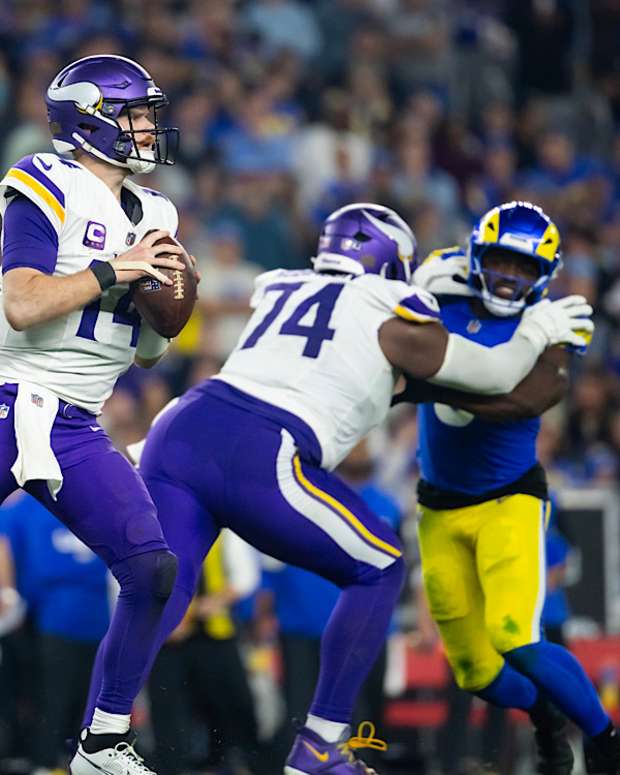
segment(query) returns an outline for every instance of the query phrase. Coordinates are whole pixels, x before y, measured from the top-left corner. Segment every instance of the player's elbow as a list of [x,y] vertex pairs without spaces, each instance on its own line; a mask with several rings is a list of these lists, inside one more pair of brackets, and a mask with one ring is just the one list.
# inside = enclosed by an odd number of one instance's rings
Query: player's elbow
[[134,363],[139,367],[145,369],[151,369],[160,361],[162,356],[151,358],[146,358],[136,355],[134,358]]
[[27,307],[19,300],[6,296],[4,302],[4,308],[5,316],[11,328],[17,331],[23,331],[30,327],[33,323],[28,313]]

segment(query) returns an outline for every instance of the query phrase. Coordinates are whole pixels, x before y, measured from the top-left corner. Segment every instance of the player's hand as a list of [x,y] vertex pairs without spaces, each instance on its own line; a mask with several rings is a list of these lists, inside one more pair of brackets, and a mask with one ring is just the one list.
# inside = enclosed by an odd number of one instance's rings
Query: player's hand
[[118,283],[129,283],[142,277],[151,276],[166,285],[172,285],[173,281],[160,271],[157,267],[177,270],[184,270],[185,266],[182,262],[168,256],[180,255],[184,254],[184,248],[179,244],[164,243],[159,245],[153,245],[158,239],[169,236],[169,232],[161,230],[154,230],[147,234],[142,240],[129,250],[109,262],[115,271]]
[[468,288],[467,280],[469,265],[468,259],[461,254],[445,259],[438,257],[432,257],[422,263],[414,273],[413,281],[415,285],[419,286],[432,293],[455,293],[459,295],[467,295],[471,293]]
[[197,260],[195,256],[191,254],[189,254],[189,258],[193,267],[196,278],[197,285],[198,284],[199,284],[201,280],[201,274],[198,270],[197,267]]
[[517,331],[543,349],[549,346],[560,344],[568,344],[580,348],[587,346],[594,330],[594,324],[592,320],[593,309],[584,297],[579,295],[573,295],[554,301],[544,300],[527,309],[523,314],[522,319]]

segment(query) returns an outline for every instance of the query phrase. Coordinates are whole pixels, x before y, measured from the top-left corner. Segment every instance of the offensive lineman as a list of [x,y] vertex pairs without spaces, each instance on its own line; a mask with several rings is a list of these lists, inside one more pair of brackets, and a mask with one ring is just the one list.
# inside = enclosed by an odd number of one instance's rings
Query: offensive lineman
[[[411,383],[397,399],[426,397],[419,408],[419,453],[422,475],[417,491],[420,508],[419,536],[424,583],[430,607],[458,685],[498,706],[520,708],[528,712],[535,726],[539,756],[538,771],[544,775],[570,775],[574,757],[564,733],[565,720],[548,704],[547,697],[584,732],[587,772],[615,775],[620,772],[620,739],[580,664],[566,649],[542,638],[540,620],[545,592],[544,531],[549,505],[545,473],[536,460],[536,439],[540,425],[539,415],[563,397],[568,379],[557,380],[555,391],[531,380],[529,397],[521,390],[525,415],[514,407],[486,406],[461,395],[460,410],[451,408],[449,395]],[[560,234],[541,209],[526,202],[510,202],[486,212],[471,234],[467,256],[460,247],[434,251],[415,273],[415,281],[438,295],[442,320],[448,330],[491,347],[511,337],[525,311],[543,297],[561,265]],[[558,346],[544,353],[548,371],[567,374],[570,353]]]
[[354,748],[382,745],[369,734],[349,738],[348,727],[355,698],[384,641],[386,630],[403,581],[404,564],[398,538],[349,487],[330,472],[359,440],[387,414],[396,378],[401,371],[443,384],[486,393],[507,393],[528,373],[545,347],[563,341],[583,343],[573,329],[591,330],[590,307],[578,296],[533,309],[510,341],[491,350],[448,334],[439,323],[439,310],[433,296],[410,285],[416,242],[410,229],[394,211],[374,204],[353,204],[336,211],[325,222],[313,271],[273,271],[258,277],[252,302],[255,312],[219,375],[189,391],[158,418],[147,438],[140,469],[154,499],[167,540],[179,558],[179,574],[162,622],[159,644],[180,620],[190,601],[202,561],[223,525],[265,553],[318,573],[339,585],[343,590],[322,639],[320,678],[306,725],[299,732],[284,769],[287,775],[310,773],[351,774],[369,771],[353,754]]
[[[157,112],[168,100],[141,65],[119,56],[91,56],[68,65],[54,79],[45,95],[55,150],[73,159],[45,152],[24,158],[7,172],[0,184],[0,211],[3,217],[2,303],[0,322],[0,503],[19,486],[31,493],[105,561],[121,585],[118,603],[102,648],[103,680],[90,730],[84,733],[72,767],[73,775],[148,773],[133,749],[129,735],[130,712],[166,600],[175,582],[177,563],[162,534],[152,500],[134,469],[114,448],[96,418],[118,377],[134,362],[146,367],[154,364],[164,352],[168,343],[147,326],[131,306],[128,283],[148,274],[165,283],[170,282],[156,267],[183,269],[181,261],[157,255],[162,252],[180,255],[181,246],[152,246],[159,237],[177,232],[177,211],[166,197],[129,181],[129,174],[150,172],[158,164],[172,163],[178,130],[158,127]],[[149,229],[159,230],[143,239]]]

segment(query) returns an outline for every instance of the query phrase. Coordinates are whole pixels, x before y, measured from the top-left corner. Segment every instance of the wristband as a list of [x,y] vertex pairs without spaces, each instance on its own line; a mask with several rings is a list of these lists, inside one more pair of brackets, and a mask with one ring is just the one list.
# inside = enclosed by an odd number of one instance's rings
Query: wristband
[[95,260],[90,264],[89,268],[97,280],[100,286],[102,293],[117,283],[117,279],[115,271],[109,262]]

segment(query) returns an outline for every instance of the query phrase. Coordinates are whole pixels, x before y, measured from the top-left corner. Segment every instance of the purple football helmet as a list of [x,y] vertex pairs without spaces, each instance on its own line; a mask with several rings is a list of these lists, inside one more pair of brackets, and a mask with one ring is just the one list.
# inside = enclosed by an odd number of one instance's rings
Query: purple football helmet
[[378,274],[388,279],[400,280],[411,283],[416,260],[416,240],[411,229],[397,213],[389,208],[371,203],[354,203],[334,211],[324,222],[319,240],[317,256],[313,260],[314,270],[318,272],[335,272],[359,275],[366,273]]
[[[136,173],[151,172],[157,164],[173,164],[178,146],[178,128],[159,128],[157,114],[159,109],[168,104],[166,96],[154,83],[149,73],[137,63],[127,58],[115,55],[96,55],[83,58],[66,66],[53,80],[47,91],[46,101],[54,148],[61,154],[81,149],[113,165],[127,168]],[[152,121],[154,128],[148,133],[154,136],[153,150],[139,149],[135,136],[149,130],[134,130],[130,108],[145,106],[152,110]],[[124,110],[128,117],[129,129],[122,129],[117,119]]]

